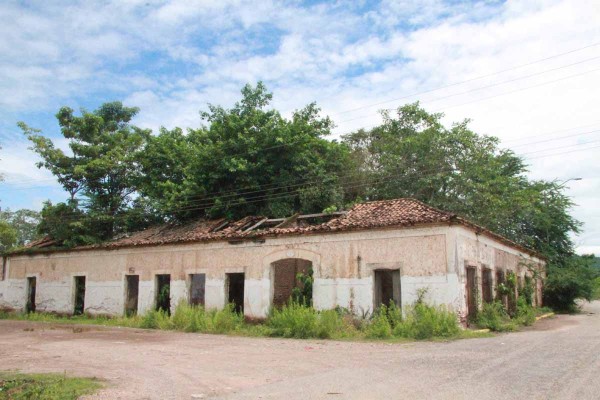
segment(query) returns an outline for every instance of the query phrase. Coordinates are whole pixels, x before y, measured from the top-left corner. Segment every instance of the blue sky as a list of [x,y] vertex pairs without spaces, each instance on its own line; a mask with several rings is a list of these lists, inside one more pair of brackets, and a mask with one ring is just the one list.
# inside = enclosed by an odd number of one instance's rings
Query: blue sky
[[572,211],[585,224],[584,233],[575,239],[580,251],[600,251],[600,164],[597,145],[600,140],[599,92],[600,80],[600,2],[583,0],[511,1],[449,1],[437,0],[360,2],[288,1],[129,1],[41,2],[5,1],[0,4],[0,146],[0,170],[7,180],[0,184],[0,207],[39,209],[45,199],[60,201],[66,197],[47,171],[35,168],[36,159],[15,124],[21,120],[39,129],[62,145],[54,115],[60,106],[93,109],[105,101],[119,100],[142,109],[134,123],[156,130],[161,126],[195,127],[201,123],[198,112],[211,103],[228,106],[238,99],[241,86],[263,80],[274,94],[273,106],[288,114],[314,100],[337,122],[336,136],[357,128],[373,126],[380,121],[378,110],[420,100],[428,110],[444,112],[448,123],[470,117],[475,131],[500,137],[503,144],[528,159],[531,177],[563,181],[577,176],[584,179],[568,183],[567,191],[579,205]]

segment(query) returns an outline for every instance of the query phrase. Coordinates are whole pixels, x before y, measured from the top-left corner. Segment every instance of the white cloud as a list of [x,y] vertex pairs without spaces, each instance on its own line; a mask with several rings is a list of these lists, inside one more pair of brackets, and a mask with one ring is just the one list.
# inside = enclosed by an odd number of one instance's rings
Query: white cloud
[[[14,3],[0,5],[0,53],[4,66],[0,72],[1,116],[6,120],[27,110],[52,113],[62,104],[77,104],[78,100],[108,101],[100,96],[121,96],[127,104],[142,107],[137,121],[144,127],[199,126],[198,111],[209,103],[231,105],[237,98],[242,84],[264,80],[275,95],[275,106],[287,113],[315,100],[338,123],[337,134],[380,122],[377,110],[420,99],[429,110],[446,111],[448,122],[471,117],[475,131],[499,136],[507,146],[520,144],[515,139],[536,136],[525,143],[586,131],[577,127],[599,121],[595,106],[600,102],[600,71],[551,83],[544,83],[600,67],[600,59],[481,90],[476,88],[541,72],[600,55],[600,46],[430,93],[404,98],[408,94],[422,92],[565,52],[600,41],[596,22],[600,17],[600,3],[592,0],[572,1],[565,0],[456,3],[433,0],[410,2],[384,1],[370,9],[363,4],[326,3],[304,8],[298,3],[234,1],[139,1],[120,2],[42,3],[26,8]],[[594,150],[547,156],[556,150],[531,154],[531,177],[549,179],[585,178],[569,190],[578,204],[573,213],[587,223],[579,246],[600,246],[600,237],[584,235],[600,230],[600,221],[595,210],[600,198],[596,177],[600,164]],[[513,148],[521,154],[600,138],[598,132],[549,142],[531,144]],[[393,103],[377,104],[390,99],[399,99]]]

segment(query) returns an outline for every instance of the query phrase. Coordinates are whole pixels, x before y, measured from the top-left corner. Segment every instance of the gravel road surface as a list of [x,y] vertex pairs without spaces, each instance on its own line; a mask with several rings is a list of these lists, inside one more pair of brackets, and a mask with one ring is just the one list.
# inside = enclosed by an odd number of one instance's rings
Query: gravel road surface
[[88,399],[193,399],[212,398],[235,399],[516,399],[600,399],[600,301],[585,306],[585,312],[578,315],[562,315],[538,322],[535,326],[524,331],[487,338],[442,342],[418,342],[401,344],[250,338],[86,326],[79,326],[0,320],[0,370],[16,369],[26,372],[65,372],[71,375],[98,377],[106,382],[106,388]]

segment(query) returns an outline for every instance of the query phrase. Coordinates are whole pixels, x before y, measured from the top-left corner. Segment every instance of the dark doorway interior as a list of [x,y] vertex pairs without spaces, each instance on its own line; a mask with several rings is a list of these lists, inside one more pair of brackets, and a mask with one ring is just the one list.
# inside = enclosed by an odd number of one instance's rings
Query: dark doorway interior
[[126,275],[126,290],[125,313],[126,316],[132,316],[137,314],[138,306],[139,280],[139,275]]
[[74,315],[80,315],[84,313],[85,307],[85,300],[86,280],[86,276],[75,276],[74,279],[75,287],[74,310]]
[[170,283],[171,279],[170,274],[160,274],[156,276],[156,297],[155,302],[157,311],[163,311],[170,315],[171,304],[170,303]]
[[374,281],[375,309],[383,305],[389,306],[393,302],[398,308],[401,308],[401,293],[400,270],[374,270]]
[[190,274],[189,277],[190,284],[189,291],[189,299],[190,305],[199,305],[204,306],[205,302],[205,296],[206,274]]
[[[504,272],[501,270],[497,270],[496,273],[496,288],[498,289],[498,286],[498,285],[503,284],[505,283],[505,279]],[[497,299],[500,300],[501,300],[502,295],[501,295],[499,290],[498,290],[497,291]]]
[[482,295],[484,303],[490,303],[493,301],[492,278],[492,270],[488,269],[483,269],[482,278]]
[[306,280],[297,279],[299,274],[310,276],[312,273],[312,261],[296,258],[289,258],[277,261],[272,264],[274,277],[273,286],[274,293],[273,298],[273,306],[280,307],[286,304],[291,298],[295,288],[299,288],[301,293],[306,294],[306,297],[311,296],[303,301],[310,304],[312,301],[312,287],[309,288],[304,286]]
[[467,280],[466,285],[468,314],[467,316],[468,320],[472,320],[476,317],[477,311],[477,292],[476,271],[475,267],[467,267],[466,271],[467,273]]
[[244,284],[245,278],[244,273],[228,273],[227,276],[227,287],[228,303],[233,304],[235,311],[239,313],[243,313],[244,309]]
[[36,308],[36,277],[28,277],[27,280],[27,297],[26,310],[28,313],[31,312],[35,312]]

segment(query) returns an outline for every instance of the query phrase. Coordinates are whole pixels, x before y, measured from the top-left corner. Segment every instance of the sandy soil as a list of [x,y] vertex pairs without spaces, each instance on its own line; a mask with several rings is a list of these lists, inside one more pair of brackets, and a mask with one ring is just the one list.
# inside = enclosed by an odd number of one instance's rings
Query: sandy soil
[[573,316],[560,316],[538,322],[534,329],[488,338],[447,342],[389,343],[316,341],[250,338],[83,326],[76,329],[72,326],[16,321],[0,321],[0,370],[18,369],[27,372],[65,372],[71,375],[98,377],[106,381],[106,388],[88,399],[189,399],[212,398],[245,399],[440,399],[600,399],[600,302],[586,306],[587,313]]

